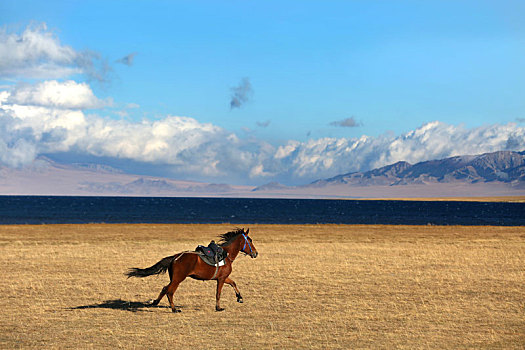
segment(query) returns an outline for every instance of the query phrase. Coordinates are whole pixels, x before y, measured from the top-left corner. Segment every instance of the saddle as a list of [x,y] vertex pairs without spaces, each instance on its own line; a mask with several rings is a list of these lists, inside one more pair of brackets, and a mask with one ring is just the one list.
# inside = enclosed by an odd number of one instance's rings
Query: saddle
[[203,261],[212,266],[224,266],[224,260],[227,256],[227,252],[213,241],[212,240],[207,247],[202,245],[198,245],[194,251],[200,256]]

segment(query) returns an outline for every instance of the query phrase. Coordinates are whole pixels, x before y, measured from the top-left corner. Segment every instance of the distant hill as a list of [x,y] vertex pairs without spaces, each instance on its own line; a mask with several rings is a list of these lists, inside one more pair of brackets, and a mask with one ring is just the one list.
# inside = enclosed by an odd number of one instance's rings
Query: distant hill
[[292,188],[277,182],[271,182],[257,187],[252,190],[253,192],[264,191],[273,191],[286,190]]
[[500,151],[473,156],[459,156],[436,160],[421,162],[413,165],[403,161],[376,169],[364,172],[354,172],[316,181],[306,187],[322,187],[331,185],[342,184],[353,186],[385,186],[412,185],[457,183],[469,184],[498,182],[525,187],[525,152]]
[[86,163],[77,163],[69,165],[58,163],[46,157],[41,156],[31,164],[21,168],[0,167],[0,195],[90,195],[113,196],[236,196],[238,192],[243,193],[248,192],[254,187],[248,186],[232,186],[225,184],[204,183],[130,174],[106,165]]
[[525,196],[525,152],[502,151],[474,156],[460,156],[412,164],[405,162],[400,162],[369,171],[348,173],[300,186],[288,186],[275,182],[257,187],[226,184],[205,183],[125,173],[120,170],[106,165],[86,163],[62,164],[45,157],[40,157],[31,164],[21,168],[0,167],[0,195],[77,195],[122,196],[246,197],[261,198],[406,198],[429,197],[464,197]]

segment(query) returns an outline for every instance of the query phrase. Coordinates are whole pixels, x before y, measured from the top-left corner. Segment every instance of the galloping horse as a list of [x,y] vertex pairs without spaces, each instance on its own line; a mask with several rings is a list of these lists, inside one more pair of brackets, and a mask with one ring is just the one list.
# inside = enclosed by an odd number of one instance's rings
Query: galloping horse
[[220,245],[227,253],[224,266],[219,267],[211,266],[204,262],[198,254],[194,252],[183,252],[170,256],[164,258],[152,266],[144,269],[136,268],[131,269],[125,274],[129,277],[144,277],[156,274],[164,273],[168,270],[170,279],[170,283],[163,288],[156,300],[152,301],[151,305],[157,305],[166,294],[173,312],[180,312],[175,306],[173,302],[173,295],[180,283],[188,276],[198,280],[217,280],[216,299],[216,311],[223,311],[224,309],[220,307],[220,293],[225,282],[234,288],[238,303],[243,303],[242,296],[234,281],[228,277],[232,271],[232,264],[240,251],[256,259],[258,253],[253,244],[252,240],[248,235],[250,230],[237,229],[236,230],[220,235]]

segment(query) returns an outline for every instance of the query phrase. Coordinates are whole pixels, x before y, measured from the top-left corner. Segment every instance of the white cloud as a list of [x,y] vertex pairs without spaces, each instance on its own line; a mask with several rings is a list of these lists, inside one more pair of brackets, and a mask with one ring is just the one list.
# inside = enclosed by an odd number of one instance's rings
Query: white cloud
[[12,79],[25,78],[43,79],[68,77],[77,74],[85,74],[91,78],[101,81],[105,81],[110,70],[109,65],[96,52],[90,51],[77,52],[69,46],[61,44],[59,40],[47,27],[45,23],[38,25],[28,26],[21,34],[8,32],[5,28],[0,31],[0,78]]
[[76,53],[71,47],[61,45],[58,39],[48,32],[45,24],[37,27],[28,27],[22,34],[8,33],[5,29],[0,32],[0,77],[15,77],[19,76],[39,78],[52,76],[57,77],[61,77],[81,72],[74,64]]
[[16,167],[27,164],[33,161],[38,154],[36,143],[30,130],[22,128],[16,128],[16,120],[2,114],[0,110],[0,163],[6,165]]
[[111,105],[111,100],[101,100],[96,97],[89,86],[85,83],[78,83],[71,80],[63,82],[59,82],[55,80],[41,82],[35,85],[26,84],[15,87],[10,93],[8,102],[20,105],[28,105],[50,107],[68,109],[85,109],[100,108]]
[[161,163],[175,165],[183,165],[186,152],[191,152],[213,141],[218,141],[228,133],[224,130],[211,124],[202,124],[192,118],[173,116],[169,116],[159,121],[145,121],[138,123],[105,119],[92,115],[85,124],[86,136],[78,140],[78,144],[90,154],[99,156],[125,158],[145,162]]

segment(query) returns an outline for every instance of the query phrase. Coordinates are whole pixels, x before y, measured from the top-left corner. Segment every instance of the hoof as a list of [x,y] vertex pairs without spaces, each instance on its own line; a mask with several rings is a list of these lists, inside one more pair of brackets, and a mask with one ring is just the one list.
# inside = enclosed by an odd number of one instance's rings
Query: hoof
[[224,308],[220,308],[216,307],[216,311],[219,312],[226,310]]
[[172,309],[172,312],[175,313],[179,313],[182,311],[178,309]]
[[152,299],[148,301],[147,304],[149,306],[155,306],[159,304],[159,301]]
[[238,297],[237,300],[238,303],[243,303],[243,298],[242,297]]

